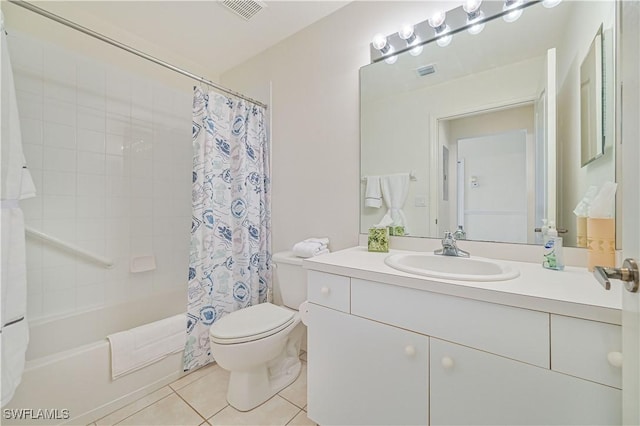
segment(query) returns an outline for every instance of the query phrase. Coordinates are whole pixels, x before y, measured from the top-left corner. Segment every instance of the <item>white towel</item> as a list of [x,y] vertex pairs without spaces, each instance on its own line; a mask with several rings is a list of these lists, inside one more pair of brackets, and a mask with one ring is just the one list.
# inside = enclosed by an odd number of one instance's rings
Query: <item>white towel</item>
[[381,208],[382,204],[382,198],[380,180],[380,176],[366,176],[365,201],[365,207]]
[[184,350],[186,339],[186,328],[187,320],[184,314],[178,315],[108,336],[111,346],[112,376],[114,380],[122,376],[160,360],[171,354]]
[[294,254],[299,257],[306,258],[317,256],[324,254],[329,253],[328,247],[329,239],[327,238],[309,238],[295,244],[292,249]]
[[408,193],[408,189],[410,178],[409,173],[398,174],[382,176],[380,180],[383,197],[388,210],[380,223],[385,225],[390,224],[397,226],[404,226],[406,232],[407,224],[406,217],[402,209],[406,200]]
[[1,268],[1,296],[0,307],[2,332],[0,340],[1,372],[1,405],[5,406],[13,396],[17,387],[20,383],[25,363],[25,356],[29,338],[28,325],[26,317],[26,296],[27,292],[24,219],[18,201],[35,196],[35,188],[29,172],[26,166],[22,148],[22,142],[15,89],[9,55],[9,50],[4,29],[4,17],[0,10],[0,56],[1,116],[0,120],[1,160],[0,192],[1,206],[0,212],[2,253]]

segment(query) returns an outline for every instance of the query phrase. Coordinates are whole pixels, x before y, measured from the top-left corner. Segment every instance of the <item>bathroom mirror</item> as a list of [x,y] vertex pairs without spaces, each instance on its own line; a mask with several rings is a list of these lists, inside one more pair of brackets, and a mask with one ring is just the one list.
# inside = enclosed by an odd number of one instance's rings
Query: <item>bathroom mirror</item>
[[581,117],[580,123],[581,157],[583,167],[598,158],[604,155],[604,135],[602,131],[603,119],[602,112],[603,108],[602,99],[603,76],[602,65],[602,27],[600,27],[580,67],[580,95]]
[[[541,3],[530,5],[516,22],[507,23],[499,17],[488,22],[482,32],[473,36],[466,31],[456,33],[448,46],[440,47],[434,42],[425,44],[421,53],[415,56],[408,52],[398,55],[392,64],[382,61],[365,66],[360,70],[361,124],[361,209],[360,232],[364,234],[382,219],[387,208],[365,207],[366,177],[403,173],[412,173],[403,209],[408,236],[439,238],[447,230],[455,231],[459,224],[463,224],[467,239],[530,244],[541,244],[540,234],[535,232],[544,219],[553,220],[562,232],[566,246],[576,246],[576,219],[573,210],[590,186],[615,180],[615,59],[616,7],[614,1],[564,1],[554,8],[544,8]],[[580,69],[599,28],[602,42],[603,104],[602,132],[604,141],[602,157],[582,167],[580,139],[581,127]],[[459,8],[451,12],[465,13]]]

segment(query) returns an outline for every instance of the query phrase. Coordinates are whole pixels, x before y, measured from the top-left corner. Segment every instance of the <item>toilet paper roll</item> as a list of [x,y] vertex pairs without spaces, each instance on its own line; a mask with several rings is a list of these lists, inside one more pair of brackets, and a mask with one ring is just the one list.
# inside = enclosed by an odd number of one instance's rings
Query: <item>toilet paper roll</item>
[[308,325],[307,323],[308,317],[309,311],[308,313],[309,305],[308,301],[306,301],[301,304],[300,305],[298,309],[301,320],[304,325]]

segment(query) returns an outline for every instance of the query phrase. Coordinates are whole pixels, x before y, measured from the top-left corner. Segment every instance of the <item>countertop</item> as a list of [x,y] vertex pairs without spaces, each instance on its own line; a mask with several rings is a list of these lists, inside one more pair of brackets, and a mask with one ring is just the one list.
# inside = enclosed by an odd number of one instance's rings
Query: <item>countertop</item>
[[363,279],[427,291],[557,314],[620,325],[622,318],[621,312],[623,284],[618,282],[612,285],[612,290],[606,291],[586,268],[576,267],[567,267],[562,271],[547,270],[537,263],[499,260],[520,271],[519,277],[506,281],[477,282],[437,279],[399,271],[388,266],[383,262],[387,256],[398,253],[417,253],[412,251],[400,250],[391,250],[387,253],[378,253],[368,252],[366,247],[355,247],[304,260],[303,265],[306,269]]

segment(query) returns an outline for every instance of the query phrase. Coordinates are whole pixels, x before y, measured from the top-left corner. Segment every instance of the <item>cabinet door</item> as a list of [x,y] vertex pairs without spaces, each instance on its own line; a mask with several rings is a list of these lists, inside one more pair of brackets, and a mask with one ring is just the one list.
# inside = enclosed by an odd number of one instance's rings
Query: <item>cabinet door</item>
[[428,361],[429,341],[428,337],[343,313],[311,303],[309,307],[308,324],[308,416],[318,424],[371,425],[428,424]]
[[621,391],[613,388],[499,356],[431,338],[430,342],[430,389],[431,425],[454,424],[492,425],[543,424],[613,425],[621,423]]

